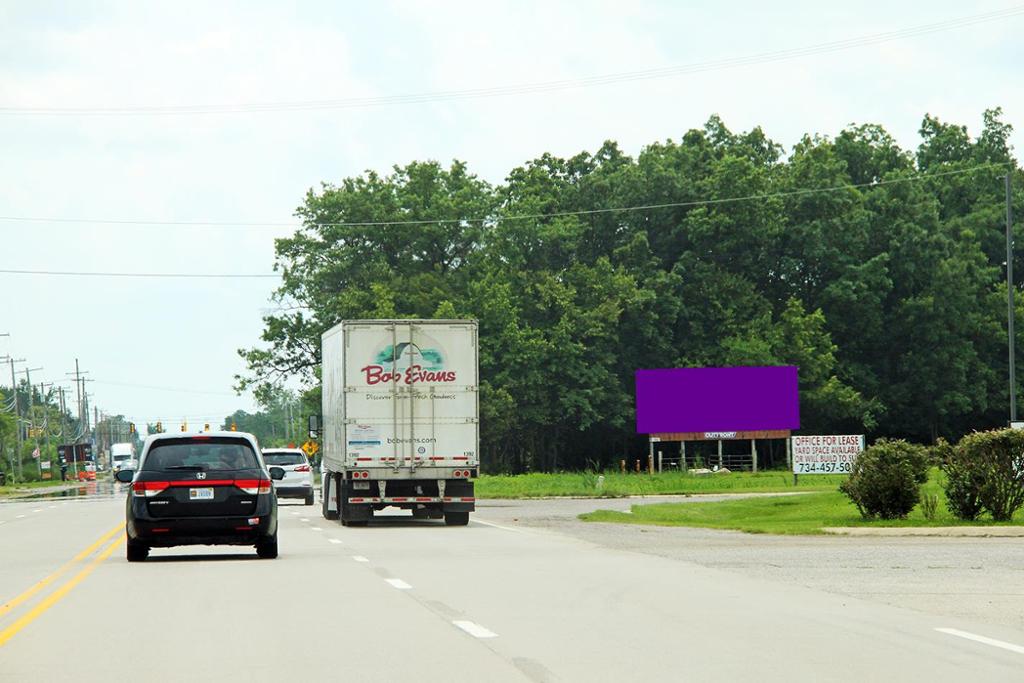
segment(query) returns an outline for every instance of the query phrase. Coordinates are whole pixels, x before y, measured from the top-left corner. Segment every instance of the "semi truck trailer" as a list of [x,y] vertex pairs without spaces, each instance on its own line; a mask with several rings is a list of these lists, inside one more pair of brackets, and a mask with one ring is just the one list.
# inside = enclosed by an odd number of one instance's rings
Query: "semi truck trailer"
[[322,424],[323,476],[322,515],[328,519],[340,519],[344,526],[366,525],[376,512],[390,506],[411,511],[415,518],[445,520],[446,525],[466,525],[475,506],[474,481],[479,472],[478,354],[478,328],[475,320],[354,320],[341,322],[322,335]]

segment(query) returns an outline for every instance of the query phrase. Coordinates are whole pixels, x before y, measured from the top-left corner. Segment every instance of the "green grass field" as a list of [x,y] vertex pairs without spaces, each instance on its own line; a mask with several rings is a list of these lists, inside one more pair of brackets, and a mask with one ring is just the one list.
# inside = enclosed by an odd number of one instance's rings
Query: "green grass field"
[[[965,522],[957,519],[948,512],[937,472],[933,472],[932,479],[923,486],[922,492],[939,495],[937,514],[933,520],[926,519],[919,504],[904,520],[864,520],[853,505],[844,495],[834,490],[803,495],[767,497],[716,502],[637,505],[632,506],[632,514],[603,510],[579,516],[584,521],[647,525],[684,526],[736,530],[752,533],[793,534],[821,534],[824,527],[877,526],[881,527],[970,526],[995,525],[992,519],[983,517],[975,522]],[[1010,525],[1024,525],[1024,512],[1018,511]]]
[[846,476],[839,475],[804,476],[794,488],[792,473],[776,471],[755,474],[738,472],[724,475],[693,476],[676,471],[657,474],[622,474],[618,472],[605,472],[603,486],[598,487],[598,474],[590,472],[574,473],[535,473],[520,475],[483,475],[476,481],[476,497],[481,498],[526,498],[567,496],[586,497],[620,497],[632,495],[701,494],[754,491],[775,492],[834,490]]

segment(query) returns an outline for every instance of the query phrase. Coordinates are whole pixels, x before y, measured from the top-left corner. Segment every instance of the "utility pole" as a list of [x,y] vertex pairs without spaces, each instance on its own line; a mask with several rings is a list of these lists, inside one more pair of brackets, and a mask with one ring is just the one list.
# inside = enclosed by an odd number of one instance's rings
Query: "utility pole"
[[79,426],[83,433],[89,430],[88,423],[89,419],[88,415],[87,400],[84,396],[85,392],[84,384],[85,380],[82,375],[88,374],[89,371],[80,371],[79,365],[79,361],[76,357],[75,362],[75,372],[65,374],[69,376],[74,376],[77,402],[77,418],[79,422]]
[[1006,230],[1007,271],[1008,334],[1009,373],[1010,395],[1010,422],[1017,421],[1015,363],[1015,324],[1013,266],[1012,203],[1011,170],[1005,176]]
[[42,479],[42,469],[41,464],[44,453],[48,459],[50,469],[48,471],[50,478],[53,474],[52,463],[49,459],[49,428],[48,424],[49,412],[49,399],[45,392],[45,387],[50,386],[54,386],[53,382],[47,383],[44,382],[40,384],[40,396],[44,407],[43,426],[42,424],[44,442],[43,451],[37,460],[39,471],[40,479]]
[[[32,387],[30,376],[30,371],[43,370],[42,366],[35,368],[25,368],[26,382],[28,394],[27,415],[30,432],[34,430],[34,419],[32,413],[33,404]],[[19,452],[18,462],[19,474],[21,474],[22,470],[21,454]],[[38,442],[35,443],[38,449]],[[31,433],[29,435],[31,438]]]

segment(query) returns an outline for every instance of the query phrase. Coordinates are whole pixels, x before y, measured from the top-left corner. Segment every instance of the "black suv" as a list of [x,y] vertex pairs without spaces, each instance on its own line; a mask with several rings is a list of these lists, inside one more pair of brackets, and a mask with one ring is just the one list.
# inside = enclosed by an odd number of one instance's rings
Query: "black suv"
[[233,432],[162,434],[150,437],[144,447],[138,471],[122,470],[115,475],[118,481],[131,484],[127,502],[127,559],[132,562],[145,560],[151,547],[170,547],[182,545],[254,545],[259,557],[270,559],[278,556],[277,529],[277,500],[271,481],[284,477],[282,468],[272,467],[268,473],[254,436]]

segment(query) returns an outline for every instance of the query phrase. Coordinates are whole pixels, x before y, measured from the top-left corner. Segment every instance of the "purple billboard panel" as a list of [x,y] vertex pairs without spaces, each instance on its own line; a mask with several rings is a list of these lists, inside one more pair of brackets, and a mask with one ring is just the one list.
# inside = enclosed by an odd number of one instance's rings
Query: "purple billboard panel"
[[791,430],[799,427],[798,370],[796,366],[688,368],[637,370],[635,374],[636,388],[637,432],[645,434],[673,432],[721,432],[767,430]]

